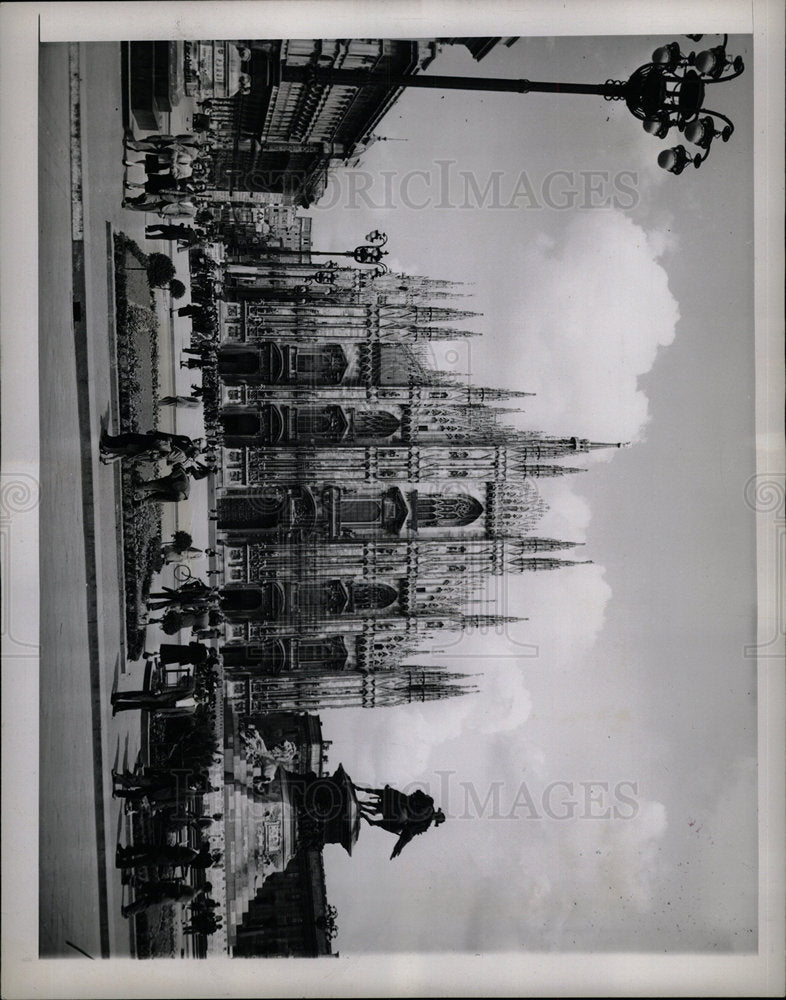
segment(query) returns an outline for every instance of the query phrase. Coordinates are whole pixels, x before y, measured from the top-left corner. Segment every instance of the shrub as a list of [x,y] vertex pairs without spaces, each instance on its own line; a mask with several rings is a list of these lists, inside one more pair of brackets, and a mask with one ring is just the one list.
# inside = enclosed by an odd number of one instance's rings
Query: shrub
[[169,284],[169,290],[173,299],[180,299],[186,294],[186,287],[184,283],[178,279],[174,278]]
[[182,553],[186,551],[193,543],[192,535],[185,531],[179,530],[173,533],[172,543],[176,551]]
[[154,253],[149,255],[147,263],[147,271],[148,281],[151,287],[156,288],[168,286],[175,276],[176,272],[175,266],[170,257],[165,254],[159,253]]

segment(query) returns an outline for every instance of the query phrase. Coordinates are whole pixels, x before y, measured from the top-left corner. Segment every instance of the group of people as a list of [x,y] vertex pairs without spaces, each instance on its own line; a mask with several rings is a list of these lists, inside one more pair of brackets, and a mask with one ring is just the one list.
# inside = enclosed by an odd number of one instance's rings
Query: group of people
[[[212,141],[192,134],[150,136],[139,140],[129,131],[124,138],[125,187],[123,205],[130,210],[155,213],[160,220],[145,227],[146,239],[174,241],[179,252],[189,252],[192,303],[179,309],[180,316],[191,316],[191,341],[184,367],[202,370],[202,384],[192,384],[189,396],[176,391],[159,399],[159,405],[196,409],[217,396],[215,353],[220,333],[215,299],[221,295],[220,275],[204,250],[214,231],[214,220],[203,194],[210,174]],[[204,883],[204,873],[221,859],[201,837],[221,815],[202,816],[202,796],[215,790],[204,774],[188,774],[161,767],[150,767],[113,773],[113,794],[125,800],[126,812],[145,814],[143,843],[138,842],[140,831],[135,823],[134,844],[118,847],[116,861],[125,883],[133,885],[133,901],[122,908],[128,918],[157,905],[184,903],[190,911],[184,934],[210,934],[222,925],[209,883]],[[148,624],[158,623],[168,636],[190,628],[192,641],[162,643],[156,652],[145,652],[151,680],[137,690],[116,691],[112,697],[113,712],[140,709],[165,712],[167,716],[193,714],[201,705],[209,704],[220,680],[218,654],[201,640],[218,637],[222,631],[221,593],[198,578],[176,586],[162,586],[148,594],[147,609],[163,615],[146,619]],[[176,502],[189,498],[191,482],[205,478],[215,470],[220,439],[214,422],[204,439],[160,432],[101,435],[101,459],[105,462],[166,461],[166,474],[135,483],[135,503]],[[201,551],[175,537],[160,549],[165,565],[216,554],[213,550]]]
[[214,471],[214,460],[199,461],[197,457],[203,450],[203,439],[192,439],[187,436],[159,431],[137,432],[123,432],[117,435],[111,435],[104,429],[100,439],[100,460],[105,464],[125,460],[133,462],[139,460],[152,462],[164,459],[172,469],[168,475],[138,482],[134,492],[134,502],[139,503],[161,502],[165,501],[176,502],[189,498],[191,481],[204,479]]
[[186,348],[182,348],[182,353],[188,357],[180,360],[180,368],[197,369],[203,369],[217,358],[217,346],[205,341],[200,341],[199,346]]
[[182,810],[189,807],[193,798],[219,789],[212,785],[204,774],[158,767],[144,767],[122,771],[112,770],[113,788],[113,797],[122,797],[126,802],[126,812],[134,812],[136,806],[142,804],[154,815],[163,813],[173,816],[182,815]]
[[178,316],[189,317],[191,321],[190,347],[185,351],[187,357],[181,361],[181,367],[201,370],[202,391],[200,397],[204,419],[207,446],[212,449],[218,448],[224,442],[219,413],[218,357],[217,352],[220,339],[220,329],[217,299],[221,297],[220,274],[214,261],[201,248],[194,248],[189,255],[191,282],[191,302],[177,309]]
[[[115,864],[122,873],[122,881],[133,888],[134,900],[122,907],[123,917],[130,917],[162,904],[185,903],[192,908],[191,933],[211,933],[220,926],[220,921],[193,920],[193,914],[211,914],[219,905],[208,897],[213,887],[210,882],[199,883],[209,869],[221,861],[221,853],[214,850],[204,836],[216,822],[224,818],[220,812],[205,816],[198,805],[206,792],[216,790],[204,775],[158,767],[138,768],[112,772],[113,794],[124,798],[128,812],[146,811],[148,815],[147,832],[143,841],[117,846]],[[197,846],[190,846],[189,841],[196,842]]]
[[[111,696],[113,714],[127,710],[165,711],[170,715],[183,715],[192,714],[199,704],[205,704],[212,696],[218,681],[217,668],[220,663],[219,653],[196,640],[185,644],[161,644],[157,654],[145,652],[142,656],[149,661],[150,676],[156,679],[140,689],[116,691]],[[192,671],[183,671],[174,684],[167,683],[167,674],[172,668],[194,666]]]
[[164,588],[160,591],[150,593],[147,604],[149,610],[165,612],[160,618],[147,618],[147,624],[160,624],[166,634],[173,635],[185,628],[190,628],[194,636],[201,638],[212,638],[219,634],[217,627],[225,620],[221,607],[221,593],[219,588],[210,586],[199,579],[191,580],[177,588]]
[[[206,605],[215,606],[220,598],[219,590],[208,585],[203,581],[197,578],[193,578],[175,588],[164,587],[161,591],[149,593],[147,602],[148,608],[152,610],[159,610],[163,608],[175,608],[179,610],[202,610]],[[194,662],[189,660],[184,662]]]
[[[135,138],[132,131],[127,130],[124,136],[125,189],[123,207],[137,211],[153,212],[164,218],[199,219],[199,196],[207,189],[207,181],[211,167],[209,157],[213,144],[211,138],[201,138],[193,134],[167,135],[155,135],[140,139]],[[138,166],[144,167],[144,181],[129,180],[129,170]],[[145,154],[139,159],[131,159],[134,153]]]
[[147,624],[160,624],[165,634],[174,635],[184,629],[190,629],[193,636],[199,639],[219,638],[223,633],[224,616],[218,607],[212,606],[201,609],[191,609],[183,610],[171,608],[160,618],[153,619],[149,617]]
[[209,237],[209,230],[206,225],[208,217],[204,217],[201,225],[195,221],[191,226],[183,223],[158,223],[145,226],[145,235],[148,240],[165,240],[177,243],[177,252],[182,252],[205,244]]
[[191,384],[191,395],[169,395],[158,401],[162,404],[195,408],[202,405],[207,435],[207,446],[212,452],[223,442],[218,418],[218,350],[220,338],[219,316],[216,299],[220,294],[220,278],[214,261],[199,248],[191,248],[189,259],[191,283],[191,302],[176,309],[178,317],[191,319],[190,345],[182,349],[183,356],[179,367],[201,372],[202,385]]

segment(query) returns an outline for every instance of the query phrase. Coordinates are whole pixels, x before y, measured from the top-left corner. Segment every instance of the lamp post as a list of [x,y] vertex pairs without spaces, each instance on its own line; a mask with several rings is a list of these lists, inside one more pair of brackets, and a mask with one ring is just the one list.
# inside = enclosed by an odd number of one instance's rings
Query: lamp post
[[[301,259],[306,254],[313,256],[336,256],[352,258],[358,264],[371,264],[372,268],[360,270],[356,268],[354,273],[371,280],[391,272],[389,268],[381,259],[389,253],[382,248],[388,241],[387,234],[374,230],[364,237],[365,242],[351,250],[343,251],[304,251],[295,249],[277,248],[270,251],[266,254],[260,252],[259,257],[296,257],[301,258],[295,263],[303,267],[308,267],[308,263]],[[297,302],[327,302],[334,301],[338,291],[336,284],[339,266],[335,259],[324,262],[317,270],[309,274],[303,273],[300,277],[301,284],[290,286],[285,294],[283,289],[279,292],[290,297]],[[275,280],[288,277],[287,272],[277,273],[273,271],[268,273],[268,277]],[[321,297],[317,298],[312,294],[318,287]]]
[[[492,92],[578,94],[601,96],[608,101],[624,101],[628,109],[650,134],[663,137],[675,126],[689,141],[701,147],[702,154],[692,157],[679,146],[671,150],[672,156],[658,158],[659,165],[673,173],[680,173],[688,161],[698,166],[707,158],[713,138],[720,137],[725,143],[733,132],[733,124],[723,115],[703,106],[708,87],[734,79],[744,71],[742,58],[729,56],[726,49],[729,35],[723,35],[723,42],[698,53],[684,54],[678,42],[656,48],[650,61],[636,69],[627,81],[610,79],[601,84],[580,84],[480,77],[460,77],[433,75],[379,75],[361,70],[336,69],[312,65],[304,66],[284,65],[280,67],[280,83],[301,83],[319,95],[325,86],[443,89],[453,89]],[[697,42],[704,36],[688,36]]]
[[[382,261],[382,257],[387,255],[388,251],[381,249],[388,241],[387,235],[376,229],[364,236],[365,242],[351,250],[341,251],[304,251],[296,249],[273,249],[269,255],[277,258],[291,256],[303,257],[306,253],[312,256],[346,257],[353,259],[356,263],[373,265],[373,271],[367,273],[374,278],[389,273],[389,267]],[[320,284],[333,284],[335,280],[335,271],[339,266],[333,259],[324,263],[321,269],[305,280],[310,282],[314,281]]]

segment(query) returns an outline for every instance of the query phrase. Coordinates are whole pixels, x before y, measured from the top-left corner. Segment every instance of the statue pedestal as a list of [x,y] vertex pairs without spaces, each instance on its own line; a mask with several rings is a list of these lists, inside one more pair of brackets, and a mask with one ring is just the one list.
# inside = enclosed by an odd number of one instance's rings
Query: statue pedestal
[[312,773],[292,777],[296,792],[295,799],[303,826],[312,828],[312,835],[320,840],[322,845],[332,843],[340,844],[350,856],[359,834],[360,824],[360,811],[354,785],[341,764],[333,775],[318,777]]

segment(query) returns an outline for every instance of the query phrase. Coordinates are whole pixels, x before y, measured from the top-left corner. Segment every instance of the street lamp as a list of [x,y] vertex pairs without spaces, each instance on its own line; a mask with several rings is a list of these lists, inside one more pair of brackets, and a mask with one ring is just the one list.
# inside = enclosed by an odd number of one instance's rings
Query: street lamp
[[[280,67],[280,82],[301,83],[319,95],[325,86],[450,89],[492,92],[582,94],[601,96],[608,101],[624,101],[629,111],[642,122],[646,131],[662,139],[673,126],[684,133],[687,140],[700,146],[705,154],[687,159],[697,166],[707,158],[712,139],[719,135],[725,143],[733,132],[733,124],[723,115],[704,107],[706,87],[734,79],[744,71],[742,58],[729,56],[726,49],[729,35],[723,35],[722,43],[697,53],[683,54],[678,41],[656,48],[650,61],[636,69],[627,81],[610,79],[602,84],[578,84],[478,77],[459,77],[432,75],[378,74],[361,70],[336,69],[314,65],[300,66],[285,64]],[[687,132],[688,126],[701,121],[703,127]],[[678,162],[679,154],[662,160]],[[697,40],[704,36],[687,36]],[[671,172],[681,172],[666,166]],[[726,123],[718,128],[718,121]]]
[[[722,43],[699,53],[683,54],[678,43],[674,42],[654,50],[651,64],[638,69],[629,82],[638,79],[630,95],[637,91],[640,100],[634,108],[628,99],[629,110],[642,119],[645,132],[664,139],[673,126],[704,153],[691,156],[681,144],[663,152],[658,156],[658,165],[668,171],[678,175],[689,162],[697,168],[707,159],[713,140],[719,137],[726,143],[734,132],[734,125],[727,116],[703,107],[707,86],[736,78],[745,70],[741,57],[729,57],[726,50],[728,36],[724,34]],[[703,36],[688,36],[698,40]]]
[[[326,251],[279,249],[273,251],[276,258],[283,256],[295,256],[302,257],[305,253],[314,256],[347,257],[353,259],[356,263],[373,265],[373,272],[365,272],[374,278],[389,273],[389,267],[382,261],[382,257],[387,255],[388,251],[381,249],[388,241],[387,235],[376,229],[364,236],[365,243],[360,244],[351,250],[341,251]],[[321,284],[331,284],[335,282],[335,276],[334,272],[338,265],[335,261],[331,260],[326,262],[312,277],[305,279],[309,281],[315,281]]]
[[657,162],[661,168],[677,175],[681,173],[687,165],[691,163],[697,168],[700,166],[703,158],[693,157],[689,154],[683,145],[679,145],[663,151],[659,154]]

